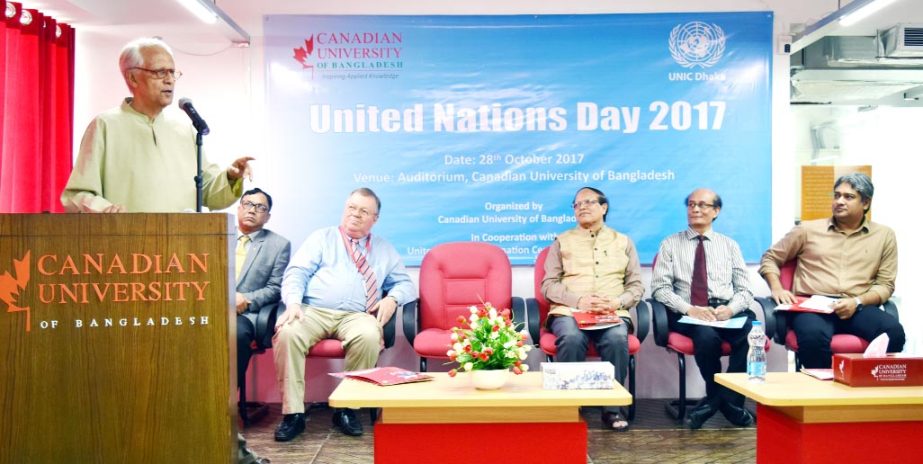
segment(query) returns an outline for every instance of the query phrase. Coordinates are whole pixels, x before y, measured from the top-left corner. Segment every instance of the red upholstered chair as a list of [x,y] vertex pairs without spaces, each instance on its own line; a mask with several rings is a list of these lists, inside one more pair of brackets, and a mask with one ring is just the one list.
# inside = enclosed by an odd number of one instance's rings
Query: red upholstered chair
[[[684,420],[688,403],[686,395],[686,356],[695,356],[694,344],[691,338],[676,332],[670,331],[668,321],[666,306],[651,297],[648,301],[651,306],[654,338],[656,345],[660,346],[677,355],[679,375],[679,398],[666,405],[667,412],[681,424]],[[771,345],[770,341],[773,335],[774,319],[771,311],[767,312],[764,311],[765,325],[767,340],[766,346],[767,352]],[[729,342],[722,342],[722,356],[730,355],[731,348]],[[655,266],[657,257],[655,256],[653,263]]]
[[[528,300],[527,306],[530,336],[546,356],[549,361],[553,361],[556,351],[556,337],[551,331],[545,328],[545,324],[550,307],[550,303],[546,300],[541,290],[541,283],[545,275],[544,267],[548,252],[548,246],[537,255],[534,272],[534,298]],[[633,320],[635,327],[635,333],[629,334],[628,341],[629,360],[628,373],[628,389],[631,395],[635,397],[636,384],[635,368],[636,364],[635,355],[640,349],[641,344],[649,331],[649,312],[648,305],[642,300],[635,308],[636,316]],[[591,340],[587,353],[587,357],[598,357],[595,346]],[[635,413],[635,401],[629,408],[628,418],[633,420]]]
[[451,344],[451,329],[456,326],[458,315],[470,316],[469,307],[488,302],[498,309],[511,308],[514,322],[524,323],[525,305],[524,299],[512,297],[512,273],[509,259],[502,249],[494,245],[478,242],[454,242],[437,245],[424,255],[420,270],[420,300],[406,304],[403,311],[403,329],[406,338],[420,358],[420,371],[426,371],[428,358],[448,360],[447,352]]
[[[775,314],[774,341],[795,353],[795,365],[796,371],[800,371],[801,363],[797,355],[798,343],[794,330],[788,327],[788,315],[786,311],[775,312],[776,302],[770,297],[756,298],[766,314]],[[831,340],[831,349],[833,353],[863,353],[869,344],[869,341],[855,335],[847,334],[834,334]],[[798,260],[792,260],[780,267],[780,280],[783,287],[790,291],[793,287],[793,280]],[[896,305],[889,300],[881,306],[888,313],[898,319],[898,311]]]

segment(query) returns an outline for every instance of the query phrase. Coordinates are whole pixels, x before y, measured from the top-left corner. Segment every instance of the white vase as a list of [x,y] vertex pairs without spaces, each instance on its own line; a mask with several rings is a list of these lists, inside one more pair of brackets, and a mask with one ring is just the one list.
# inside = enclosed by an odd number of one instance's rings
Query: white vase
[[501,388],[507,381],[510,371],[507,369],[498,369],[494,370],[475,370],[470,373],[471,375],[472,382],[476,389],[483,390],[493,390]]

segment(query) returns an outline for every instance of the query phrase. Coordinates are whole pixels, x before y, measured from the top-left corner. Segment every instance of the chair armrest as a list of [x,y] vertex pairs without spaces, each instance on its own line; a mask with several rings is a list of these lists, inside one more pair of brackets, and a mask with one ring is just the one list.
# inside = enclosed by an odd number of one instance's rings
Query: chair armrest
[[642,344],[650,329],[650,305],[644,300],[640,300],[635,308],[636,315],[635,324],[635,335]]
[[753,298],[763,313],[763,318],[765,322],[764,329],[767,338],[771,340],[775,340],[777,324],[775,320],[777,315],[776,315],[774,310],[775,304],[771,298]]
[[538,301],[534,298],[526,298],[527,326],[530,337],[533,345],[538,346],[540,341],[540,317]]
[[272,340],[278,315],[285,311],[285,307],[283,303],[279,302],[278,303],[268,304],[261,307],[257,313],[256,322],[254,330],[254,337],[259,348],[262,349],[270,348],[272,345]]
[[515,296],[511,298],[511,303],[512,307],[511,310],[512,314],[511,315],[513,323],[517,325],[521,323],[525,326],[527,322],[526,307],[526,303],[524,298]]
[[669,334],[669,327],[667,315],[667,308],[663,304],[652,298],[646,300],[651,308],[653,332],[655,343],[659,346],[666,347]]
[[419,323],[418,311],[419,299],[407,303],[403,306],[402,313],[402,326],[404,335],[411,347],[413,347],[415,337]]
[[[788,330],[788,317],[786,311],[776,311],[775,308],[777,305],[773,299],[769,297],[756,297],[755,299],[760,305],[766,318],[767,332],[767,336],[771,337],[776,343],[785,346],[785,340]],[[770,320],[774,321],[772,326],[770,326]]]
[[881,305],[885,312],[892,315],[896,319],[899,321],[899,317],[898,310],[896,305],[893,301],[889,299]]
[[389,348],[394,345],[396,329],[396,319],[398,318],[397,314],[401,307],[398,307],[395,312],[389,320],[383,327],[383,339],[385,348]]

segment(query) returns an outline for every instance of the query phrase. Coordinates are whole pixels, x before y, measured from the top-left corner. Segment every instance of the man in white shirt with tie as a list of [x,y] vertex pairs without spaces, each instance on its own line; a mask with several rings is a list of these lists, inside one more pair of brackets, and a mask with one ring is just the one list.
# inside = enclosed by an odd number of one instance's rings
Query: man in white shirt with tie
[[[753,301],[747,269],[738,244],[732,239],[713,230],[712,225],[721,212],[722,200],[715,192],[707,189],[697,189],[685,198],[688,229],[667,237],[661,244],[653,271],[651,285],[653,298],[668,308],[669,329],[693,339],[696,361],[706,385],[706,396],[688,415],[687,424],[690,429],[698,429],[719,410],[735,425],[748,426],[754,423],[754,416],[743,406],[745,397],[717,384],[714,379],[714,374],[721,372],[722,341],[732,345],[727,372],[745,372],[748,347],[747,337],[754,315],[748,308]],[[677,322],[683,315],[707,321],[725,320],[738,315],[747,318],[741,329],[723,329]]]
[[[290,441],[304,431],[304,369],[306,353],[321,339],[333,337],[342,341],[346,353],[345,370],[371,369],[377,363],[382,344],[382,328],[393,316],[397,307],[417,298],[417,290],[392,244],[370,231],[379,218],[381,203],[375,192],[367,188],[360,188],[353,191],[346,201],[340,225],[317,230],[308,237],[293,257],[283,279],[282,298],[287,310],[277,319],[274,353],[277,376],[283,399],[283,420],[275,432],[276,441]],[[341,409],[334,412],[333,422],[343,433],[354,436],[362,434],[362,427],[353,410]]]

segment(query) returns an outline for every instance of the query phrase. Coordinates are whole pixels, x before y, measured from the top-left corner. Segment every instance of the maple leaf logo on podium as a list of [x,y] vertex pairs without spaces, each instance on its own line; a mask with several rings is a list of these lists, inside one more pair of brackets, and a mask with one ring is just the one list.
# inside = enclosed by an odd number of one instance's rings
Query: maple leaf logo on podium
[[305,39],[304,46],[293,49],[294,53],[293,58],[301,64],[304,69],[311,69],[312,73],[312,80],[314,77],[314,65],[309,63],[309,57],[313,54],[314,46],[314,39],[312,34],[309,38]]
[[27,251],[21,259],[13,261],[15,277],[7,271],[0,275],[0,300],[7,304],[7,313],[25,312],[26,316],[26,332],[30,332],[31,328],[31,316],[29,307],[22,307],[18,306],[18,302],[19,292],[26,287],[30,279],[30,263],[31,251]]

